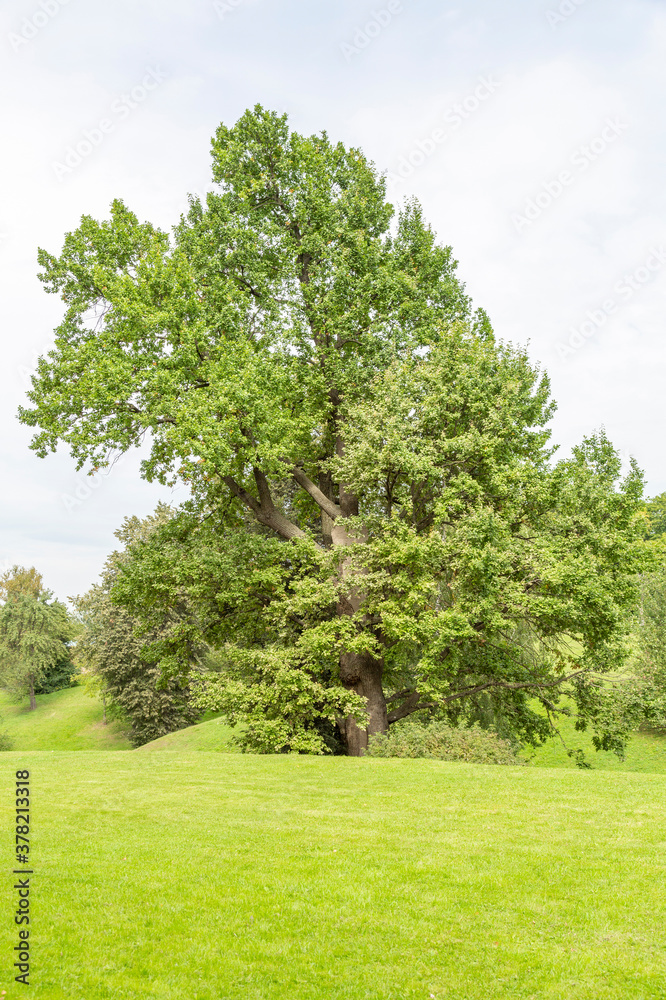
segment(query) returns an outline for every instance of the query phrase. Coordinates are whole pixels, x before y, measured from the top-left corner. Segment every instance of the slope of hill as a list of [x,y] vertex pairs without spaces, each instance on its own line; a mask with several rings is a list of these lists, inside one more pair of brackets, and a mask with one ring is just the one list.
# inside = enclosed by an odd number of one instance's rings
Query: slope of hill
[[88,696],[81,685],[37,697],[37,709],[30,711],[26,704],[14,704],[5,692],[0,691],[0,729],[4,729],[13,741],[13,749],[17,751],[36,750],[126,750],[132,748],[124,729],[118,722],[103,723],[103,708],[100,700]]
[[211,751],[234,752],[234,747],[229,743],[233,730],[219,718],[205,720],[200,723],[166,735],[137,748],[135,752],[168,751],[178,751],[182,752],[197,751]]
[[625,759],[621,760],[614,752],[596,751],[593,744],[591,730],[580,732],[575,729],[574,718],[563,716],[557,721],[564,743],[557,737],[551,738],[542,746],[534,750],[526,750],[523,754],[533,765],[539,767],[576,769],[577,764],[567,753],[567,749],[579,748],[583,750],[587,761],[593,769],[607,771],[624,771],[666,774],[666,732],[637,732],[632,734],[627,747]]

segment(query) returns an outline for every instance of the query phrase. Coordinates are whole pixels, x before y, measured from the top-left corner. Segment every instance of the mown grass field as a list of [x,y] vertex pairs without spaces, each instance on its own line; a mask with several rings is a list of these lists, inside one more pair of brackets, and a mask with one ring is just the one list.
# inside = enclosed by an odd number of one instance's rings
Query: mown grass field
[[[7,872],[12,866],[12,786],[17,766],[31,769],[33,866],[32,986],[19,992],[7,974],[2,988],[33,1000],[375,1000],[655,1000],[666,996],[666,775],[475,765],[407,760],[362,760],[207,753],[80,752],[3,753],[2,850]],[[3,921],[0,937],[5,971],[14,942],[10,918]]]
[[103,725],[103,708],[100,700],[87,696],[84,687],[80,685],[37,697],[37,708],[31,712],[26,701],[20,704],[13,703],[6,691],[0,691],[0,728],[9,734],[16,750],[125,750],[131,747],[121,724],[115,722]]

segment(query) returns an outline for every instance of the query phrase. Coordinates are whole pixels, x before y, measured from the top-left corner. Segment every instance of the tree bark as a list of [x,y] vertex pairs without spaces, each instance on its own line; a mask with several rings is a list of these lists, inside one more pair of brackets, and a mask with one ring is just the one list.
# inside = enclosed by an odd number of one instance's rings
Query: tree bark
[[[340,656],[340,678],[343,686],[364,698],[369,718],[366,727],[360,727],[351,715],[337,722],[349,756],[361,756],[367,747],[369,736],[388,731],[388,716],[382,681],[384,660],[375,658],[368,653],[360,654],[344,652]],[[359,611],[365,598],[362,590],[352,584],[347,593],[338,605],[338,615],[352,615]],[[350,546],[364,542],[367,536],[365,532],[360,536],[352,534],[346,527],[333,523],[331,530],[332,546]],[[340,513],[342,517],[358,516],[358,501],[355,495],[348,490],[344,484],[340,484]],[[342,578],[351,578],[351,558],[342,559],[340,571]],[[342,440],[337,438],[337,453],[341,455],[344,447]]]
[[353,690],[365,699],[369,718],[366,727],[360,727],[352,715],[337,721],[348,756],[361,756],[367,747],[370,735],[386,732],[388,728],[387,709],[382,682],[383,662],[367,654],[343,653],[340,658],[340,675],[342,683],[346,688]]
[[30,704],[30,710],[36,710],[36,699],[34,689],[34,682],[32,677],[30,677],[29,682],[30,688],[29,686]]

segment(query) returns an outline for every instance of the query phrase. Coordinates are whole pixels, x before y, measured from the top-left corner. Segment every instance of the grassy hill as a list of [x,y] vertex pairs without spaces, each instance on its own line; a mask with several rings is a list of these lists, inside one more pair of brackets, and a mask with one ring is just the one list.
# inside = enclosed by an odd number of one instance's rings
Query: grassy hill
[[137,748],[136,752],[140,753],[165,750],[185,752],[196,751],[216,751],[231,752],[234,748],[229,745],[233,730],[219,718],[212,718],[203,722],[166,735]]
[[[5,729],[14,740],[14,750],[126,750],[132,748],[120,723],[103,724],[101,701],[88,697],[82,685],[37,697],[37,708],[33,713],[24,705],[13,704],[5,692],[0,692],[0,729]],[[589,762],[596,771],[627,771],[666,774],[666,733],[637,733],[632,735],[625,760],[620,760],[614,753],[595,752],[590,734],[577,732],[571,719],[562,718],[560,727],[567,746],[584,748]],[[137,749],[136,753],[167,751],[186,753],[197,751],[234,752],[234,747],[230,743],[233,730],[217,717],[204,717],[204,721],[155,740]],[[524,755],[533,766],[577,769],[560,740],[555,737],[535,751],[527,750]]]
[[6,692],[0,691],[0,729],[4,729],[11,737],[15,750],[124,750],[130,748],[130,743],[122,726],[116,721],[104,726],[102,704],[98,699],[89,697],[81,685],[37,697],[37,708],[31,712],[26,703],[18,705],[13,703]]
[[[411,760],[363,760],[209,753],[55,752],[3,753],[6,781],[0,801],[0,850],[11,859],[14,768],[30,768],[35,928],[31,1000],[311,1000],[659,1000],[666,995],[666,965],[664,961],[666,776],[541,768],[498,767]],[[16,929],[9,919],[0,924],[0,949],[10,956]]]
[[640,732],[631,734],[624,761],[612,752],[596,751],[593,745],[591,731],[579,732],[575,730],[573,719],[563,718],[558,723],[566,748],[560,739],[553,737],[535,751],[529,750],[522,754],[535,766],[540,767],[576,769],[576,764],[567,754],[567,748],[580,748],[584,750],[586,758],[594,770],[613,771],[625,771],[666,774],[666,734],[662,732]]
[[[13,749],[17,751],[30,750],[130,750],[131,745],[124,726],[117,722],[103,723],[103,707],[99,699],[88,696],[82,685],[44,695],[37,696],[37,708],[31,712],[26,703],[18,705],[12,702],[6,692],[0,691],[0,729],[8,733],[13,742]],[[233,730],[216,718],[205,717],[201,723],[170,734],[137,749],[141,751],[164,750],[188,751],[193,750],[230,750],[229,741]]]

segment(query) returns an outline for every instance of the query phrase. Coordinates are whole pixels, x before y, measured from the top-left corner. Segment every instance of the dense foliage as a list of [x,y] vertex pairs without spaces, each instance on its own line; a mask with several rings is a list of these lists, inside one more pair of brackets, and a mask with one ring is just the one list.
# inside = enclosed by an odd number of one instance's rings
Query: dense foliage
[[67,648],[57,661],[45,670],[42,677],[35,683],[35,695],[48,694],[73,686],[78,683],[80,671],[78,666],[73,661],[73,648]]
[[547,381],[523,351],[498,342],[483,311],[472,311],[449,247],[440,246],[414,202],[394,216],[382,179],[360,151],[290,131],[286,118],[257,107],[230,128],[221,124],[213,141],[213,175],[219,190],[192,205],[171,236],[138,219],[119,201],[102,224],[85,216],[58,256],[40,251],[45,287],[61,296],[67,309],[50,356],[40,359],[24,421],[38,429],[32,445],[42,456],[65,441],[79,464],[108,465],[112,453],[151,440],[143,474],[164,483],[183,477],[194,499],[176,519],[136,546],[114,582],[113,599],[154,635],[149,656],[161,665],[166,682],[186,686],[199,649],[213,648],[216,673],[196,686],[198,707],[218,708],[245,722],[246,745],[254,749],[362,753],[370,736],[418,710],[454,722],[482,721],[532,742],[545,736],[549,720],[531,707],[535,699],[552,719],[563,690],[604,730],[594,706],[598,677],[623,663],[626,609],[635,597],[642,479],[635,467],[622,479],[618,456],[602,433],[583,442],[570,459],[554,464],[547,425],[553,410]]
[[[77,600],[76,604],[83,627],[77,643],[77,659],[93,682],[92,688],[101,695],[111,718],[127,719],[130,729],[130,738],[134,745],[139,745],[196,722],[202,713],[190,705],[189,684],[177,678],[164,679],[159,666],[144,656],[144,647],[157,633],[136,637],[137,621],[123,608],[114,603],[111,594],[112,587],[121,567],[131,559],[131,545],[146,537],[169,517],[168,508],[161,507],[153,516],[142,520],[129,517],[115,535],[126,546],[109,557],[99,583]],[[178,621],[177,609],[169,608],[168,619]]]
[[636,652],[632,664],[632,674],[624,683],[620,682],[614,698],[618,708],[635,724],[666,730],[666,566],[663,562],[666,549],[661,549],[662,563],[659,568],[641,576],[640,599],[636,625]]
[[647,504],[648,529],[647,534],[649,539],[654,540],[661,538],[666,532],[666,491],[652,498],[651,498]]

